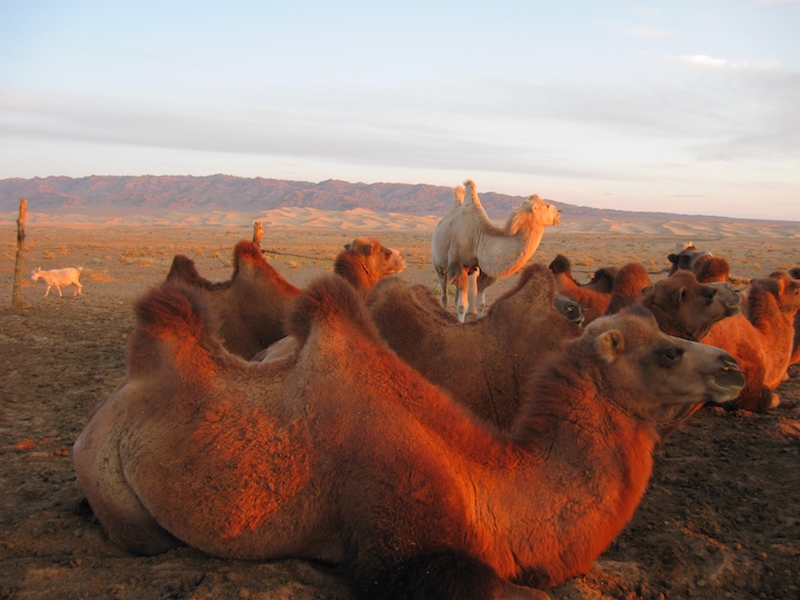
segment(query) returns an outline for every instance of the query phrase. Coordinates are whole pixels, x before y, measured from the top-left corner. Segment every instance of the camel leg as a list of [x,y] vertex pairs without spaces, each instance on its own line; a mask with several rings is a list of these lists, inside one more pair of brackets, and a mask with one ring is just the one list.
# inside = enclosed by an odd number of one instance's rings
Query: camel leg
[[485,314],[486,308],[486,303],[485,292],[488,287],[497,281],[497,279],[489,276],[482,272],[481,271],[477,278],[477,292],[476,296],[477,312],[478,316],[481,317]]
[[478,281],[480,273],[481,273],[479,267],[475,267],[468,271],[468,302],[467,313],[477,315],[475,316],[480,316],[479,310],[476,304],[476,300],[478,293]]
[[465,273],[454,282],[457,289],[456,296],[456,300],[457,314],[459,322],[463,323],[467,314],[468,300],[469,276]]
[[440,303],[443,308],[447,308],[448,304],[448,296],[447,285],[448,287],[447,277],[446,273],[442,273],[437,270],[436,273],[440,288],[441,292],[440,297]]

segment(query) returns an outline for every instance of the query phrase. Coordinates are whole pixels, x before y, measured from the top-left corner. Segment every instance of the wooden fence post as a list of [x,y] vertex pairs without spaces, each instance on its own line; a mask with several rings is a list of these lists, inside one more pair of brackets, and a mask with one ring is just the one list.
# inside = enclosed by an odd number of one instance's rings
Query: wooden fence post
[[263,234],[263,226],[261,221],[255,221],[253,231],[253,242],[260,246],[261,239]]
[[20,200],[19,215],[17,222],[17,246],[15,263],[14,280],[11,306],[14,309],[22,309],[21,291],[22,273],[24,266],[24,253],[25,230],[24,230],[27,205],[27,200],[24,198]]

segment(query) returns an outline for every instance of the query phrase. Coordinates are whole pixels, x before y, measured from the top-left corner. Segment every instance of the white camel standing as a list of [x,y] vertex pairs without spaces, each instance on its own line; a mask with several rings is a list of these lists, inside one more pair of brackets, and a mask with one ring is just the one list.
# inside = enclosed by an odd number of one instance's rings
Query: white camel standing
[[473,180],[467,180],[463,187],[459,186],[454,189],[454,205],[436,226],[432,238],[432,259],[441,290],[440,300],[443,307],[448,307],[447,284],[454,284],[457,289],[456,305],[459,321],[464,322],[467,311],[482,317],[486,307],[485,290],[499,278],[510,276],[520,270],[536,250],[543,236],[544,226],[560,224],[560,213],[555,206],[543,200],[537,195],[532,195],[511,213],[504,228],[499,228],[492,224],[481,204]]

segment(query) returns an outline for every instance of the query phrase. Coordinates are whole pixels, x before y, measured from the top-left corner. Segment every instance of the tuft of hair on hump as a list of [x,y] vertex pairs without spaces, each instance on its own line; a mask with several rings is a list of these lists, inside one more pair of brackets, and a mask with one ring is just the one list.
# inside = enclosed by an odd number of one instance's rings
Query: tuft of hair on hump
[[526,202],[533,204],[537,203],[542,201],[541,197],[537,194],[532,194],[527,198]]
[[381,339],[377,329],[367,314],[363,301],[354,287],[340,276],[333,274],[325,274],[317,278],[295,298],[292,308],[285,320],[287,334],[296,336],[302,347],[310,334],[314,322],[340,320],[346,322],[347,334],[357,331],[379,343]]
[[619,269],[613,281],[613,289],[618,293],[627,296],[636,296],[641,295],[643,289],[652,285],[647,270],[641,263],[636,262],[632,262],[626,264]]
[[490,313],[494,306],[524,289],[528,288],[531,303],[541,304],[545,306],[552,306],[555,299],[555,282],[554,277],[550,270],[541,263],[535,263],[526,267],[520,274],[516,285],[501,296],[493,303],[489,310]]
[[465,194],[465,188],[459,185],[453,189],[454,195],[454,206],[462,205],[464,200]]
[[137,301],[134,308],[137,319],[137,327],[148,336],[155,338],[175,337],[199,340],[209,331],[213,331],[209,314],[202,299],[191,288],[177,282],[166,282],[152,290]]
[[708,254],[699,257],[693,266],[693,270],[699,283],[705,283],[723,281],[727,281],[730,274],[730,270],[728,262],[723,258]]
[[204,289],[211,290],[215,289],[217,285],[206,279],[199,274],[196,268],[193,260],[183,255],[175,255],[171,266],[165,281],[173,281],[184,282],[193,286]]
[[569,273],[571,272],[571,267],[569,259],[565,256],[561,254],[557,254],[549,266],[550,271],[554,274]]
[[469,179],[464,182],[465,194],[465,199],[468,199],[477,206],[481,204],[475,184],[473,180]]

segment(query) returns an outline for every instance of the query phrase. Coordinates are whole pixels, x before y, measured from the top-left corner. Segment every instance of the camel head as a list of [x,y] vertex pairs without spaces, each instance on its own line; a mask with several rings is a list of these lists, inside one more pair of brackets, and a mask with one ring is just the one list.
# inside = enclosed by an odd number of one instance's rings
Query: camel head
[[402,272],[406,266],[406,261],[402,254],[399,250],[385,247],[375,238],[365,238],[359,237],[344,246],[345,250],[349,253],[356,255],[363,260],[368,272],[377,278]]
[[719,348],[670,336],[661,332],[652,313],[640,306],[635,306],[619,314],[598,319],[587,326],[584,336],[591,345],[598,364],[601,394],[623,411],[638,419],[660,426],[684,417],[706,402],[723,403],[735,399],[745,383],[745,379],[736,362],[730,354]]
[[705,251],[699,251],[693,243],[690,242],[684,245],[682,249],[678,250],[679,245],[676,245],[676,253],[671,253],[667,257],[671,264],[669,275],[673,274],[679,270],[691,270],[698,258],[712,254]]
[[535,222],[544,226],[560,224],[560,212],[556,206],[542,199],[537,193],[528,197],[523,203],[520,210],[533,213]]
[[671,277],[659,281],[645,292],[644,305],[655,313],[658,320],[662,321],[661,315],[668,317],[668,326],[665,330],[677,336],[696,341],[702,339],[713,324],[727,317],[736,315],[741,311],[742,301],[741,295],[724,282],[699,283],[691,271],[679,270]]

